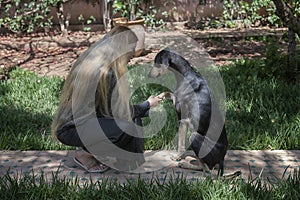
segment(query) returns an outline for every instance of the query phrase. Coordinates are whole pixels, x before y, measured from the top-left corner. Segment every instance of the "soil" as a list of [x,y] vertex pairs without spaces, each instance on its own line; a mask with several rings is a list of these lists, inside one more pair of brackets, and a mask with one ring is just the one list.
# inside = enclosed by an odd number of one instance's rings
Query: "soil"
[[[78,57],[85,50],[94,42],[100,39],[105,34],[102,32],[92,32],[88,33],[84,32],[74,32],[66,37],[59,35],[54,35],[34,34],[20,37],[15,35],[0,35],[0,80],[3,79],[8,78],[9,71],[16,66],[33,71],[40,75],[55,76],[66,77],[67,74],[72,64]],[[232,61],[246,56],[250,58],[257,57],[263,57],[265,50],[265,43],[257,40],[246,40],[245,38],[237,37],[225,37],[196,39],[207,51],[216,65],[223,65]],[[146,50],[140,56],[131,60],[130,64],[133,64],[137,62],[148,62],[154,59],[154,58],[159,49]],[[183,30],[175,30],[179,32]],[[283,42],[283,48],[285,45]]]
[[20,37],[13,35],[2,35],[0,43],[0,70],[4,71],[2,77],[2,78],[7,75],[8,71],[16,66],[33,71],[40,75],[49,75],[65,77],[71,66],[78,56],[90,46],[94,42],[102,37],[104,33],[95,33],[75,32],[66,37],[59,35],[50,36],[40,35],[32,35]]

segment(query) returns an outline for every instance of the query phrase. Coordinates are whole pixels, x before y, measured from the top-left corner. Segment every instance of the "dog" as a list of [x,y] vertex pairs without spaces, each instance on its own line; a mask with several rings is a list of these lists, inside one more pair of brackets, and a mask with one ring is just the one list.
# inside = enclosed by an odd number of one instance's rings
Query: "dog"
[[[224,158],[227,152],[228,142],[223,118],[218,106],[213,98],[206,80],[197,72],[193,69],[188,61],[176,52],[169,48],[165,48],[156,55],[154,61],[154,65],[149,72],[148,77],[155,78],[169,72],[173,72],[177,81],[177,85],[174,93],[165,92],[157,96],[162,99],[172,99],[178,117],[179,123],[178,150],[178,154],[174,159],[178,161],[186,157],[185,139],[188,127],[192,133],[189,139],[190,146],[197,158],[198,166],[188,164],[183,162],[179,163],[179,167],[193,169],[203,170],[207,169],[212,170],[218,163],[218,175],[223,175],[224,171]],[[213,130],[218,125],[220,134],[216,133],[212,136],[208,133],[208,129]],[[217,118],[217,122],[211,121],[212,113],[212,106],[217,107],[214,111],[214,119]],[[202,154],[203,150],[205,153],[204,157]],[[217,139],[213,136],[217,134]]]

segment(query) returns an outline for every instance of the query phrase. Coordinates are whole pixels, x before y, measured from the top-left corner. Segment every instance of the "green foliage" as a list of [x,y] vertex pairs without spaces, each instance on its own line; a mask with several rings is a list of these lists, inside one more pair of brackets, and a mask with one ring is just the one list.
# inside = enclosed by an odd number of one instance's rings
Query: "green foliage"
[[5,14],[0,19],[0,26],[3,26],[13,32],[18,33],[30,33],[40,29],[44,29],[46,27],[52,27],[52,17],[49,16],[52,7],[61,2],[64,2],[64,0],[38,0],[25,2],[20,0],[4,1],[0,0],[0,11]]
[[300,15],[300,0],[288,1],[287,0],[285,1],[290,3],[290,6],[288,7],[292,8],[292,10],[294,14],[294,16],[299,17]]
[[[53,25],[53,18],[50,14],[51,8],[56,8],[57,13],[60,13],[60,15],[64,15],[61,5],[67,2],[73,3],[73,0],[38,0],[30,1],[12,0],[10,1],[0,0],[0,13],[2,14],[0,20],[0,27],[4,27],[13,32],[19,34],[26,33],[30,33],[42,30],[45,30],[45,28],[51,28]],[[85,21],[80,20],[84,25],[83,29],[86,31],[90,31],[90,28],[86,27],[85,24],[90,24],[96,20],[92,15],[90,18]],[[95,4],[100,2],[96,0],[84,0],[88,3]],[[62,20],[66,20],[64,17]],[[64,21],[60,23],[66,23]]]
[[173,8],[169,10],[164,10],[161,14],[165,17],[167,18],[168,17],[172,16],[172,12],[175,12],[177,10],[176,3],[172,0],[167,0],[166,2],[165,0],[163,6],[166,7],[168,6]]
[[144,13],[146,14],[143,14],[142,18],[145,19],[145,25],[146,25],[154,29],[158,26],[165,26],[165,21],[162,19],[157,19],[156,16],[157,12],[159,12],[159,11],[155,6],[151,5],[148,8],[147,12]]
[[84,17],[82,14],[78,17],[78,21],[82,23],[83,30],[87,32],[91,31],[91,27],[87,27],[86,25],[89,25],[96,21],[96,18],[94,16],[90,16],[86,21]]
[[[265,25],[278,27],[282,27],[282,23],[280,19],[276,13],[276,8],[274,4],[273,0],[258,0],[248,1],[224,0],[223,3],[224,4],[223,8],[222,22],[225,27],[233,28],[237,27],[242,24],[245,27],[260,26]],[[300,16],[300,4],[299,0],[293,1],[284,0],[284,2],[288,4],[295,16]]]
[[165,24],[164,20],[162,19],[157,19],[156,16],[159,11],[160,13],[160,11],[157,7],[153,5],[151,0],[145,0],[141,1],[137,0],[114,0],[112,5],[114,12],[114,14],[120,13],[122,17],[126,17],[129,20],[134,20],[140,18],[146,19],[145,20],[144,24],[154,29],[158,26],[164,26]]
[[143,12],[142,8],[141,10],[141,5],[142,1],[136,0],[114,0],[112,6],[114,10],[114,14],[115,13],[121,12],[121,15],[129,20],[134,20],[141,17]]
[[[246,27],[249,27],[262,25],[281,26],[279,18],[275,13],[275,6],[272,0],[254,0],[250,2],[246,1],[224,0],[223,13],[222,20],[225,27],[234,28],[239,26],[238,22],[239,23]],[[263,15],[264,11],[266,12],[266,16]]]

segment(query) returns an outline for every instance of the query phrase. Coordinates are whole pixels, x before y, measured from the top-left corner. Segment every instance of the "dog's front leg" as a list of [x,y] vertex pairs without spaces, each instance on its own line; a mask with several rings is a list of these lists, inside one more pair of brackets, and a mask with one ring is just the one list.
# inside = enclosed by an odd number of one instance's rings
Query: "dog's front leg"
[[186,151],[185,142],[186,135],[187,131],[187,123],[182,121],[181,122],[179,128],[178,144],[178,154],[182,154]]
[[172,160],[180,161],[181,160],[185,157],[186,148],[185,145],[185,140],[187,132],[188,121],[182,120],[180,120],[179,128],[178,139],[178,148],[177,155],[171,157]]

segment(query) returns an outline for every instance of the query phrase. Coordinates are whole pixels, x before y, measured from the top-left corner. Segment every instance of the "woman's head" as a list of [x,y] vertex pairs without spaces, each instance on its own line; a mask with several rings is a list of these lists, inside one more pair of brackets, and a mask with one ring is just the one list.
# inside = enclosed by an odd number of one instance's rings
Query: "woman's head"
[[[131,57],[135,54],[135,50],[137,42],[138,42],[138,38],[132,29],[129,28],[125,26],[116,26],[107,34],[111,41],[115,46],[115,50],[119,51],[122,55],[126,52],[125,54],[130,57]],[[124,43],[128,45],[123,45]]]
[[[105,66],[101,69],[99,82],[96,94],[96,110],[104,116],[109,117],[130,118],[129,103],[129,95],[127,87],[125,75],[127,71],[127,64],[129,59],[134,55],[135,51],[136,44],[138,39],[132,30],[127,27],[123,26],[117,26],[110,31],[108,35],[110,39],[113,48],[117,56],[109,65]],[[114,87],[115,91],[114,95],[111,94],[111,88]],[[113,77],[107,74],[113,73]]]
[[[52,132],[55,133],[58,128],[76,118],[80,118],[80,120],[84,120],[95,113],[95,109],[104,116],[111,116],[110,108],[116,106],[118,107],[117,112],[114,112],[114,117],[125,118],[129,118],[131,114],[129,108],[129,96],[126,83],[124,82],[125,78],[120,78],[126,75],[127,70],[128,54],[134,50],[138,39],[134,32],[127,27],[121,26],[115,27],[100,40],[94,44],[79,57],[72,67],[66,80],[62,91],[60,103],[55,117],[52,124]],[[115,81],[119,82],[115,86],[118,93],[117,98],[114,99],[113,106],[108,100],[109,96],[111,95],[109,89],[114,80],[107,80],[107,75],[112,72],[115,76]],[[92,109],[90,105],[96,105]]]

